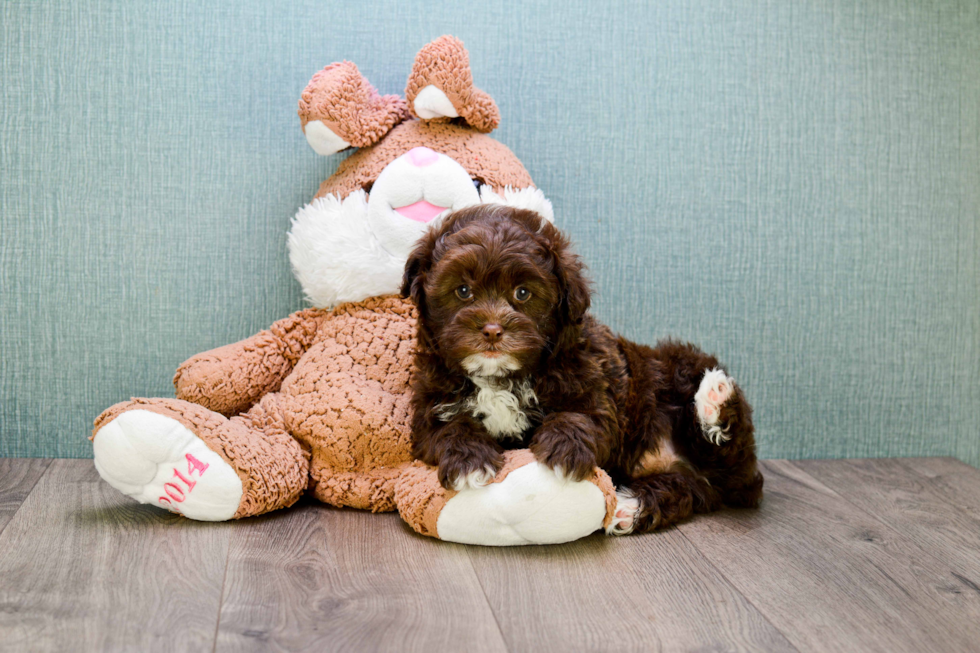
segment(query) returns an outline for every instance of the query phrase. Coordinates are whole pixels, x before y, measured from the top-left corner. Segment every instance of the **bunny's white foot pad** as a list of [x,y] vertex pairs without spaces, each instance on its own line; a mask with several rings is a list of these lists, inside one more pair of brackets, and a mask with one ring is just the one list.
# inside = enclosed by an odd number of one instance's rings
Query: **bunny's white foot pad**
[[140,502],[157,505],[195,520],[222,521],[232,518],[237,511],[243,494],[243,484],[234,469],[192,432],[179,422],[169,417],[145,410],[130,410],[120,415],[97,431],[93,444],[96,468],[103,479],[116,489]]
[[449,499],[439,515],[437,526],[438,535],[441,540],[463,543],[500,546],[513,545],[562,543],[583,537],[601,528],[606,514],[605,496],[595,484],[587,481],[573,482],[558,477],[553,471],[536,461],[510,472],[503,481],[475,489],[465,489]]

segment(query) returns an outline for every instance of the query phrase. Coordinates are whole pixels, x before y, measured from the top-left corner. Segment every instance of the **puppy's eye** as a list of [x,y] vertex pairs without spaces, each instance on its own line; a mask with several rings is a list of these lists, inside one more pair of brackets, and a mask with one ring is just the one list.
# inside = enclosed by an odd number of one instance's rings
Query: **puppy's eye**
[[524,287],[519,287],[514,291],[514,296],[515,300],[522,303],[527,301],[531,296],[531,292]]
[[479,192],[481,187],[484,184],[480,180],[476,178],[472,178],[471,180],[476,190]]
[[469,300],[472,296],[472,290],[469,286],[465,285],[461,285],[456,289],[455,293],[459,299],[464,300]]

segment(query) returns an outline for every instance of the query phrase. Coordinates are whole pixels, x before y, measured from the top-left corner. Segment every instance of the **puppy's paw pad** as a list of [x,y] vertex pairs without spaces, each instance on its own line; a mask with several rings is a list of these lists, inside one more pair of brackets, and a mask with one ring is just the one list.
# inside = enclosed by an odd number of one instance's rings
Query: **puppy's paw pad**
[[453,484],[453,489],[458,492],[468,489],[476,489],[484,487],[490,484],[496,476],[496,472],[490,465],[481,469],[475,470],[457,477]]
[[624,535],[629,534],[633,530],[639,508],[639,500],[628,490],[622,489],[616,491],[617,503],[612,520],[606,530],[606,535]]
[[720,409],[733,395],[735,386],[734,380],[721,370],[716,368],[706,372],[695,395],[695,405],[698,419],[705,437],[714,444],[719,445],[730,437],[726,431],[719,423]]
[[98,430],[93,443],[95,466],[102,478],[114,488],[140,502],[160,506],[193,519],[207,521],[227,521],[237,512],[243,492],[242,483],[234,469],[192,432],[175,419],[147,410],[132,410],[121,414]]

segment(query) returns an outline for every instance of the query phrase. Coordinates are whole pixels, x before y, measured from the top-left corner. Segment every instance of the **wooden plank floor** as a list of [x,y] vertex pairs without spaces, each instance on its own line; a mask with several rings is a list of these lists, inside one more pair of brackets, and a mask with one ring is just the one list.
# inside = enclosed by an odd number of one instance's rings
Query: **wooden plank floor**
[[676,651],[980,651],[980,471],[950,458],[826,461],[765,461],[766,499],[760,511],[727,511],[698,517],[661,533],[612,539],[597,534],[563,546],[500,549],[452,545],[417,536],[394,515],[332,509],[313,502],[259,518],[232,523],[199,524],[129,500],[102,483],[89,460],[0,460],[0,651],[294,651]]

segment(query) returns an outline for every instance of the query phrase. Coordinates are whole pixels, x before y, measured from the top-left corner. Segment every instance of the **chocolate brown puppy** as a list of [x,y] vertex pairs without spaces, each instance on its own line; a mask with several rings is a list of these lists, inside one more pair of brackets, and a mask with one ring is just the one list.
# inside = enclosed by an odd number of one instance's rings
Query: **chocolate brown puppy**
[[408,259],[401,292],[415,300],[419,314],[413,385],[412,453],[424,462],[438,467],[440,483],[455,490],[486,484],[501,467],[503,449],[529,447],[539,462],[577,481],[587,476],[596,465],[606,470],[620,489],[621,507],[611,532],[645,531],[668,525],[693,513],[714,510],[725,504],[754,508],[761,501],[763,480],[757,468],[750,405],[716,359],[692,345],[665,339],[653,348],[618,337],[589,314],[590,294],[580,258],[571,251],[569,242],[554,226],[535,212],[492,204],[460,209],[424,236]]

